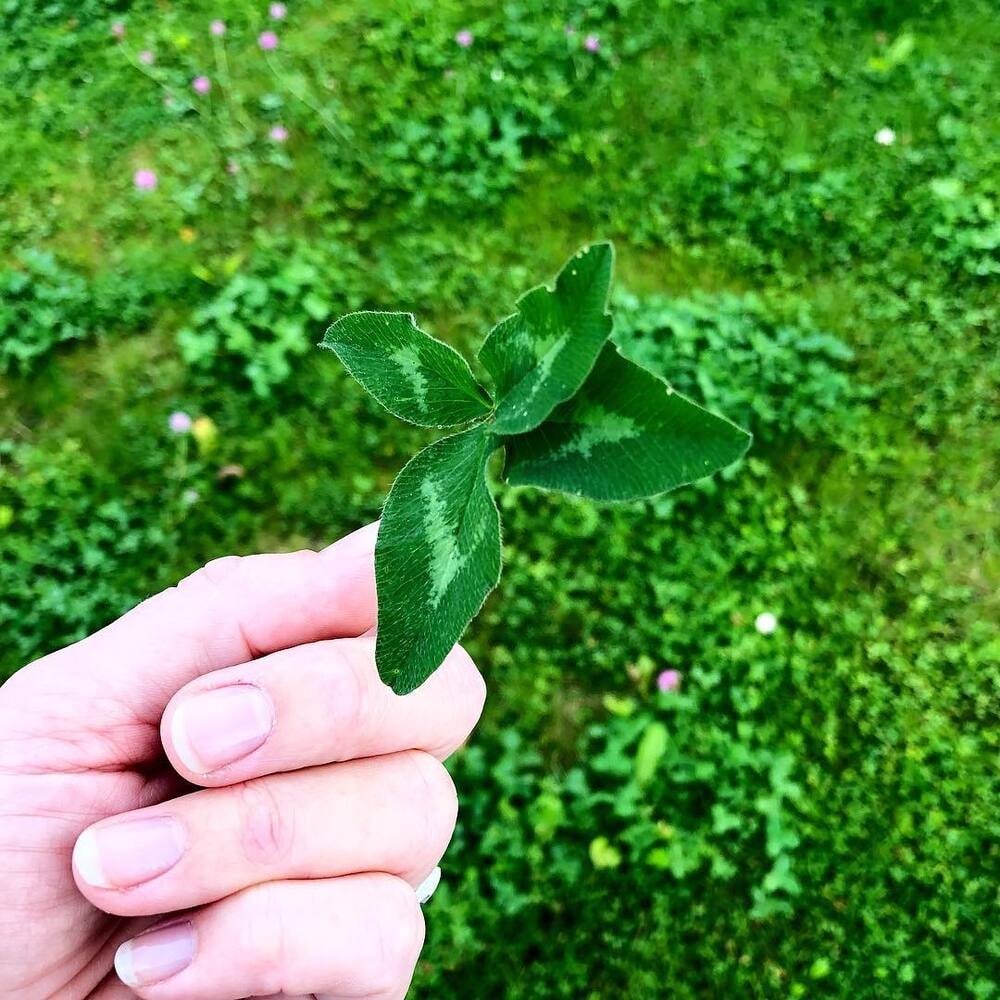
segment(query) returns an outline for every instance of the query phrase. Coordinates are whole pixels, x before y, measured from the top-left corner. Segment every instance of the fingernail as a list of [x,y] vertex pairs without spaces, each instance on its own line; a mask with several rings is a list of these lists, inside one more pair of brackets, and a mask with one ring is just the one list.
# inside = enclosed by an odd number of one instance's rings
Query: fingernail
[[185,847],[185,832],[178,821],[167,815],[118,822],[110,825],[87,829],[78,838],[73,851],[73,864],[82,879],[90,885],[99,888],[126,888],[143,883],[171,869],[182,857]]
[[146,932],[122,944],[117,950],[114,961],[115,971],[125,985],[132,988],[149,986],[167,979],[185,969],[193,960],[196,950],[195,931],[190,921],[178,921]]
[[440,867],[436,867],[419,886],[415,890],[418,901],[421,905],[427,902],[432,896],[440,883],[442,875],[442,871]]
[[171,725],[171,737],[175,751],[185,766],[195,773],[205,774],[238,760],[262,745],[269,735],[274,723],[273,706],[264,691],[252,684],[237,684],[194,695],[182,700],[175,710]]

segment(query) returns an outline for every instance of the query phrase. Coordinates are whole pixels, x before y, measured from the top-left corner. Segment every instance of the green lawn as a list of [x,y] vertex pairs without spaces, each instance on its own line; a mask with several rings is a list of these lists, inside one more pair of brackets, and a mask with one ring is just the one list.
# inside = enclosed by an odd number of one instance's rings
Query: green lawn
[[[316,343],[331,318],[358,306],[412,309],[426,329],[471,352],[517,297],[589,238],[617,243],[616,337],[624,350],[756,434],[751,456],[730,474],[641,505],[613,508],[505,489],[505,579],[466,637],[492,690],[482,728],[453,764],[464,809],[432,908],[417,997],[995,997],[1000,970],[996,907],[1000,645],[1000,335],[998,320],[1000,19],[992,2],[696,0],[478,3],[291,0],[277,50],[265,55],[255,39],[268,27],[264,2],[9,2],[0,19],[0,676],[110,619],[216,554],[318,545],[375,516],[394,473],[430,433],[406,428],[373,405]],[[217,434],[175,437],[166,425],[174,409],[209,418]],[[679,691],[656,691],[662,669],[681,671]],[[771,636],[754,629],[761,611],[779,618]],[[136,189],[137,170],[155,171],[155,190]],[[228,34],[212,43],[211,19],[225,19]],[[206,96],[190,86],[203,73],[213,82]]]

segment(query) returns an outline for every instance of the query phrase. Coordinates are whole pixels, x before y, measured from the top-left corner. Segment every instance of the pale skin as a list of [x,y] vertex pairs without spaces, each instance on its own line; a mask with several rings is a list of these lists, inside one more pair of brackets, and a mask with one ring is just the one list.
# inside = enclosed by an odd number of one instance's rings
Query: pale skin
[[441,762],[465,741],[483,709],[485,685],[468,655],[457,646],[421,688],[401,698],[380,682],[374,663],[375,597],[373,555],[376,526],[371,524],[322,551],[219,559],[85,640],[25,667],[0,689],[0,992],[6,1000],[125,1000],[235,1000],[246,997],[400,1000],[407,992],[425,934],[420,900],[432,889],[457,816],[456,791]]

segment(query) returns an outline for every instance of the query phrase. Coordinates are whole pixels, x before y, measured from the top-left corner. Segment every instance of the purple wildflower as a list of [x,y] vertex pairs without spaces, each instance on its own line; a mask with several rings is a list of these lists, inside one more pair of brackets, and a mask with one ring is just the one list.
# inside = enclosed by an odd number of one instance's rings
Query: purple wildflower
[[270,51],[278,48],[278,37],[276,33],[272,31],[264,31],[259,35],[258,40],[259,47],[265,51]]
[[474,43],[474,35],[469,29],[462,29],[456,33],[455,38],[456,44],[463,48],[468,48]]
[[192,87],[194,91],[200,94],[208,94],[212,86],[210,79],[205,76],[197,76],[192,82]]
[[226,33],[226,23],[218,18],[210,23],[210,32],[212,36],[221,37]]
[[168,425],[170,430],[174,433],[179,435],[187,433],[191,431],[193,425],[193,421],[190,415],[183,411],[175,411],[168,417]]
[[672,669],[661,671],[657,678],[657,686],[660,691],[666,693],[674,692],[680,687],[681,675],[679,671]]
[[269,9],[269,15],[272,20],[280,20],[284,19],[287,13],[287,8],[285,4],[280,2],[275,2],[270,4]]
[[135,187],[140,190],[153,190],[157,187],[158,181],[157,175],[152,169],[142,168],[136,171],[133,178]]
[[148,50],[144,50],[138,53],[138,60],[145,65],[152,65],[155,61],[155,56],[153,52]]
[[288,139],[289,135],[288,130],[282,125],[279,124],[272,126],[269,132],[269,136],[271,140],[277,143],[283,143]]
[[117,39],[124,39],[126,32],[125,24],[121,21],[117,21],[112,23],[110,30],[112,35]]
[[595,34],[588,34],[584,41],[584,47],[588,52],[595,53],[600,50],[601,45],[599,37]]

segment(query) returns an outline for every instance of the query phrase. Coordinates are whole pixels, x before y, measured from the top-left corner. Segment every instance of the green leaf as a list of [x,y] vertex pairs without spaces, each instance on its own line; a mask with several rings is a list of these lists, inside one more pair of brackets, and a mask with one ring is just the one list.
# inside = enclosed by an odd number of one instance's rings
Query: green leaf
[[593,866],[598,869],[612,869],[618,867],[622,860],[621,852],[604,836],[598,836],[591,841],[588,851]]
[[513,485],[532,485],[605,501],[633,500],[665,492],[713,473],[741,457],[750,445],[751,435],[724,418],[716,416],[673,390],[666,382],[620,355],[612,343],[605,347],[587,381],[575,397],[558,408],[546,422],[528,435],[507,439],[506,479]]
[[401,695],[417,688],[440,664],[499,580],[501,568],[500,518],[485,479],[486,463],[496,444],[485,424],[437,441],[416,455],[400,472],[386,500],[374,553],[378,602],[377,664],[382,679]]
[[488,395],[475,379],[465,359],[451,347],[421,331],[409,313],[364,311],[342,317],[328,329],[320,346],[333,350],[351,374],[390,412],[402,419],[421,426],[446,427],[470,422],[488,414],[492,406]]
[[561,270],[553,287],[539,286],[519,298],[517,313],[501,321],[487,337],[478,356],[493,379],[497,389],[496,432],[502,434],[526,433],[541,424],[557,405],[573,396],[587,377],[610,334],[612,321],[606,310],[614,256],[611,243],[597,243],[578,252]]
[[654,720],[646,729],[637,749],[635,761],[635,778],[640,787],[647,785],[652,779],[661,760],[668,749],[669,739],[667,728],[663,723]]

